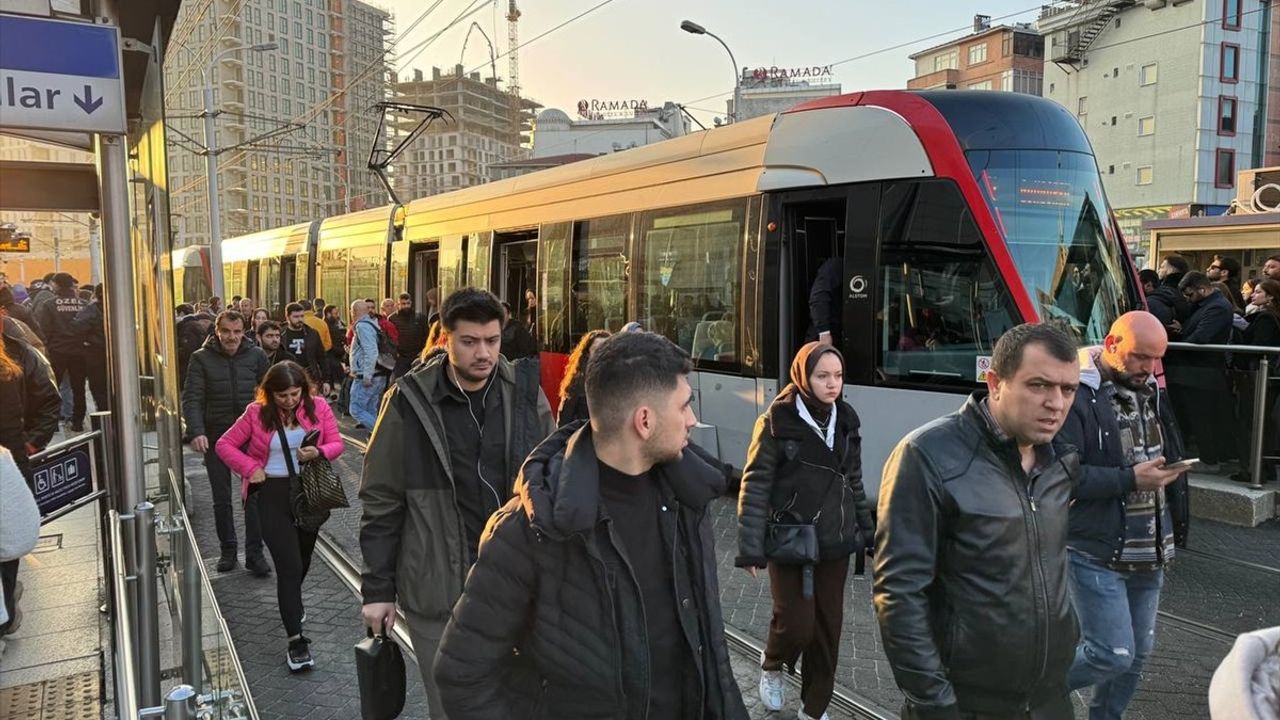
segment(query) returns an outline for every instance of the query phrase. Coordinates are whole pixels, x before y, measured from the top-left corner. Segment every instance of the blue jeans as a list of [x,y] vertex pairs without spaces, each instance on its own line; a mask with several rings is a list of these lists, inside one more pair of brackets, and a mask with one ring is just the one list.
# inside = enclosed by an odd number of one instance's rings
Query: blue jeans
[[350,413],[359,424],[371,429],[376,424],[381,398],[387,382],[386,376],[376,375],[372,379],[372,384],[366,387],[362,379],[353,379],[350,388]]
[[1127,572],[1116,571],[1075,551],[1069,551],[1070,591],[1081,629],[1081,640],[1068,676],[1068,684],[1071,690],[1094,686],[1089,713],[1090,720],[1120,720],[1138,685],[1142,668],[1154,646],[1156,618],[1163,579],[1163,570]]

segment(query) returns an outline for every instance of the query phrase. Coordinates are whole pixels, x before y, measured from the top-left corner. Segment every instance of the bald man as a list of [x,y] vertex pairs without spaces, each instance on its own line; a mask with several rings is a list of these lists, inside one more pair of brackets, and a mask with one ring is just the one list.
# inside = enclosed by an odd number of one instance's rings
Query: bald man
[[1081,626],[1081,640],[1067,681],[1072,690],[1093,685],[1089,720],[1120,720],[1137,687],[1143,664],[1153,649],[1155,620],[1165,565],[1171,561],[1177,546],[1185,543],[1188,512],[1185,468],[1171,465],[1182,457],[1183,447],[1170,404],[1157,385],[1153,374],[1169,343],[1162,322],[1150,313],[1139,311],[1124,314],[1113,324],[1102,346],[1081,349],[1081,385],[1057,440],[1077,447],[1082,457],[1081,475],[1073,491],[1068,542],[1070,591]]

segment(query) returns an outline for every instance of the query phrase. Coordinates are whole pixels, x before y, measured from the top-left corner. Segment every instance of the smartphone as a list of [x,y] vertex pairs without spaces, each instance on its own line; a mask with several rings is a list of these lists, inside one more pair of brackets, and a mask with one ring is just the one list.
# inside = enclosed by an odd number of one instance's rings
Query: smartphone
[[307,432],[302,441],[301,447],[312,447],[317,445],[320,437],[320,430],[314,429]]
[[1165,470],[1188,470],[1195,464],[1200,462],[1200,458],[1186,458],[1173,463],[1166,464],[1163,468]]

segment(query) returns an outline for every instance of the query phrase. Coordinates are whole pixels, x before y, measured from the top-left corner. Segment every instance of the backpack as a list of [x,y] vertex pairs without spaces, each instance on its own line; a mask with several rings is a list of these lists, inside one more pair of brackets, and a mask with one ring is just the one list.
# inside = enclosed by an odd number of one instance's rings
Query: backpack
[[382,328],[381,323],[375,320],[374,323],[377,330],[377,345],[378,355],[376,361],[377,368],[390,372],[396,367],[398,355],[398,347],[391,339],[387,332]]

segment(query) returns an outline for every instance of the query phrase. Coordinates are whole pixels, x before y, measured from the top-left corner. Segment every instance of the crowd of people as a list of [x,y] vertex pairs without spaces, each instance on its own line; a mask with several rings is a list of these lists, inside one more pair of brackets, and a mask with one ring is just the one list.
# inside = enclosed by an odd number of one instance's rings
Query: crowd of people
[[[1101,346],[1081,349],[1051,325],[1017,325],[997,341],[985,387],[955,412],[907,434],[886,462],[876,508],[863,487],[859,413],[842,399],[845,359],[827,331],[802,347],[791,362],[790,381],[757,421],[741,476],[688,440],[694,424],[691,356],[666,338],[636,326],[583,334],[570,356],[554,413],[542,387],[529,320],[483,289],[463,288],[418,314],[407,292],[396,301],[354,301],[345,325],[323,301],[289,303],[282,322],[268,316],[247,333],[252,302],[210,318],[186,307],[178,326],[204,339],[185,361],[184,412],[193,447],[206,456],[223,554],[217,569],[230,571],[239,561],[230,504],[232,472],[240,477],[248,569],[268,575],[262,545],[271,553],[291,671],[312,666],[301,591],[316,537],[297,523],[289,483],[305,463],[344,451],[329,401],[339,398],[357,424],[372,428],[360,482],[363,621],[375,633],[392,629],[401,609],[417,654],[432,718],[557,717],[746,718],[745,705],[728,661],[709,503],[723,494],[738,497],[738,548],[733,563],[755,577],[766,570],[773,607],[756,690],[765,709],[787,706],[786,674],[803,669],[796,717],[825,719],[835,687],[848,574],[870,572],[883,647],[905,698],[904,718],[1071,718],[1071,692],[1090,687],[1090,718],[1122,718],[1152,651],[1163,572],[1187,537],[1187,448],[1178,394],[1226,390],[1227,364],[1168,351],[1170,340],[1216,344],[1257,340],[1280,314],[1280,288],[1272,278],[1253,283],[1247,325],[1237,333],[1229,300],[1214,283],[1230,286],[1232,266],[1218,258],[1208,273],[1191,272],[1175,255],[1153,276],[1145,272],[1152,312],[1133,311],[1116,320]],[[1190,424],[1200,454],[1214,463],[1208,424],[1205,405]]]
[[27,287],[0,281],[0,510],[0,588],[4,593],[0,611],[0,654],[5,646],[4,637],[17,631],[22,623],[21,598],[24,586],[18,578],[20,558],[29,551],[39,530],[39,515],[32,491],[33,481],[30,457],[44,449],[61,429],[69,433],[82,432],[87,411],[87,393],[91,393],[97,410],[108,410],[106,342],[102,308],[102,285],[81,288],[75,278],[67,273],[51,273]]

